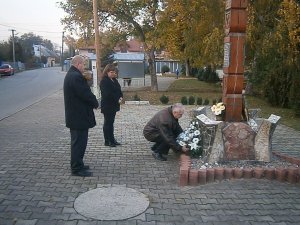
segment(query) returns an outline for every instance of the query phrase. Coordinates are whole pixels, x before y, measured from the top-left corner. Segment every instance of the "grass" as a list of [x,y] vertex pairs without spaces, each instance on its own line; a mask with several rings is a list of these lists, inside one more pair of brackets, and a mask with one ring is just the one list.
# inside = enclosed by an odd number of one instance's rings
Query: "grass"
[[[124,100],[133,100],[134,96],[135,95],[139,96],[141,100],[149,101],[153,105],[162,104],[159,99],[163,94],[169,97],[169,105],[177,102],[181,102],[181,98],[184,96],[189,97],[189,96],[200,97],[204,100],[204,99],[208,99],[211,106],[214,99],[220,99],[222,96],[222,91],[220,83],[216,84],[211,84],[199,81],[194,78],[183,78],[175,81],[171,84],[167,91],[159,92],[151,92],[149,88],[145,88],[141,90],[137,91],[128,91],[124,92]],[[265,101],[257,97],[247,96],[246,99],[248,108],[261,108],[260,117],[267,118],[272,114],[276,115],[281,116],[281,123],[297,130],[300,131],[300,118],[296,118],[293,110],[284,108],[273,107]]]

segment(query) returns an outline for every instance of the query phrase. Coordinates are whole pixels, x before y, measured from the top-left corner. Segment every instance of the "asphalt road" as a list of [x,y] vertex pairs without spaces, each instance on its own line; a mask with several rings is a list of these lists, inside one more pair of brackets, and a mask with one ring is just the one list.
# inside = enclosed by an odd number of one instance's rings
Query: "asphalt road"
[[60,67],[52,67],[48,68],[44,68],[16,73],[15,75],[7,77],[3,77],[0,80],[0,120],[1,120],[19,111],[24,109],[33,104],[52,94],[61,89],[63,84],[63,80],[65,76],[65,72],[62,72]]

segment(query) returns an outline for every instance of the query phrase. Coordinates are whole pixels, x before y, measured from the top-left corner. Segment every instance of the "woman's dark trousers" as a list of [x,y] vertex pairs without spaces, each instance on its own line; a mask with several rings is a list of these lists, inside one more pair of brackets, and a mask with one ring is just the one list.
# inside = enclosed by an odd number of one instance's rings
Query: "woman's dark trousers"
[[108,143],[108,142],[113,143],[115,142],[114,131],[114,124],[116,113],[117,112],[113,112],[109,113],[103,113],[104,117],[104,121],[103,130],[105,142]]
[[71,168],[72,172],[76,172],[81,170],[83,167],[84,166],[83,159],[85,153],[88,140],[88,129],[84,130],[78,130],[70,129],[71,137]]

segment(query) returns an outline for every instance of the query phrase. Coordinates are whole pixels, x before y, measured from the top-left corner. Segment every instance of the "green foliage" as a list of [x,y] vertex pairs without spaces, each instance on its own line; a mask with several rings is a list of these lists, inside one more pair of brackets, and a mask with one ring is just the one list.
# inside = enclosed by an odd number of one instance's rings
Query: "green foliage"
[[204,81],[210,83],[215,83],[220,81],[220,80],[217,73],[215,72],[217,71],[212,70],[211,66],[210,65],[208,66],[204,69],[199,69],[197,73],[197,79],[200,81]]
[[197,104],[198,105],[202,105],[203,104],[203,100],[202,97],[197,97],[196,105]]
[[133,96],[133,100],[136,101],[140,101],[141,100],[137,93]]
[[164,73],[171,71],[170,70],[170,69],[167,65],[163,65],[161,69],[163,74]]
[[195,103],[195,97],[193,96],[189,96],[188,101],[189,105],[194,105]]
[[184,96],[181,98],[181,102],[183,105],[187,105],[188,104],[188,100],[186,96]]
[[169,100],[168,96],[166,96],[164,94],[160,97],[160,101],[162,104],[166,104],[170,101]]
[[209,101],[210,103],[209,99],[205,99],[203,105],[209,105]]

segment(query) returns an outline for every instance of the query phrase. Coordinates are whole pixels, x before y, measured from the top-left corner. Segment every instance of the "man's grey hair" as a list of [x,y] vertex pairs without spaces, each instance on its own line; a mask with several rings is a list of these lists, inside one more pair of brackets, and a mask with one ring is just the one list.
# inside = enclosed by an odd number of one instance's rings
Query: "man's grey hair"
[[175,112],[179,112],[183,113],[184,111],[184,106],[180,103],[175,103],[172,107],[172,111]]
[[73,65],[73,66],[78,64],[79,63],[83,63],[84,62],[84,58],[82,56],[78,55],[77,55],[73,57],[71,61],[71,65]]

